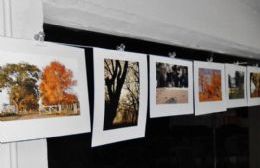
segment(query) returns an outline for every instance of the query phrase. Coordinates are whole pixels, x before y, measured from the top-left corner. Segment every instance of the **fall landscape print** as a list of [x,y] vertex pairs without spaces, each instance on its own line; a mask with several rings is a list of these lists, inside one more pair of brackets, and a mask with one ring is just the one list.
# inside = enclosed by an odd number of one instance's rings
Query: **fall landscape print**
[[156,104],[177,104],[188,103],[188,67],[186,66],[177,65],[164,63],[156,63]]
[[202,102],[217,101],[221,101],[222,99],[222,95],[221,74],[221,70],[210,69],[204,68],[199,68],[199,101]]
[[260,97],[260,73],[252,73],[251,71],[250,76],[250,97],[254,98],[259,97]]
[[104,88],[105,90],[105,94],[104,129],[105,130],[134,126],[137,125],[139,108],[140,81],[139,74],[139,63],[135,62],[119,60],[109,59],[104,59],[104,78],[105,84]]
[[40,61],[36,59],[28,57],[24,59],[13,59],[5,60],[0,63],[0,121],[22,120],[42,118],[69,116],[79,115],[80,113],[79,102],[75,88],[77,87],[77,81],[74,77],[74,68],[68,67],[70,60],[65,61],[54,59],[51,57],[42,58]]

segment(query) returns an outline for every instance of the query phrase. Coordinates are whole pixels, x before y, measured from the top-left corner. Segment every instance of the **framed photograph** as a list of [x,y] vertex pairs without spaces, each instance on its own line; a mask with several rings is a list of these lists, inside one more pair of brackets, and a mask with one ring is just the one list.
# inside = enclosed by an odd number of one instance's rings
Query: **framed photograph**
[[85,55],[84,50],[76,48],[54,44],[47,42],[42,42],[4,38],[0,38],[0,128],[1,135],[0,140],[2,142],[18,141],[32,139],[61,136],[82,133],[90,132],[90,122],[88,98],[87,81],[85,59]]
[[241,66],[232,64],[225,64],[226,88],[226,102],[227,108],[230,108],[247,106],[247,102],[246,85],[246,67]]
[[260,68],[258,67],[252,67],[248,66],[247,69],[247,83],[248,81],[247,87],[248,105],[249,106],[253,106],[260,105]]
[[226,110],[225,93],[225,77],[224,64],[217,63],[207,62],[194,61],[194,83],[195,105],[195,115],[200,115],[207,114],[224,111]]
[[193,102],[193,69],[192,62],[183,60],[164,57],[150,55],[150,118],[161,117],[179,115],[192,114],[194,113]]
[[94,91],[95,95],[94,106],[94,117],[92,141],[92,147],[97,146],[140,137],[144,137],[146,124],[148,93],[147,80],[147,55],[127,52],[94,48],[94,84],[95,88]]

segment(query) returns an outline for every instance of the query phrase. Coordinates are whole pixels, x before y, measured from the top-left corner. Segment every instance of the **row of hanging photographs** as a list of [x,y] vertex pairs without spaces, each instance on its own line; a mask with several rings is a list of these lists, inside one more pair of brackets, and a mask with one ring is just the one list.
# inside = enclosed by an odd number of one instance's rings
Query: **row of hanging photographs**
[[[88,90],[85,59],[85,53],[82,49],[46,42],[42,43],[33,41],[4,38],[0,38],[0,142],[7,142],[61,136],[91,132]],[[245,67],[232,64],[223,64],[210,62],[190,61],[150,55],[149,57],[150,113],[150,118],[192,114],[199,115],[224,111],[228,108],[246,106],[260,105],[260,68],[254,67]],[[93,48],[94,72],[94,115],[92,133],[92,147],[97,146],[146,136],[145,135],[148,99],[148,76],[147,55],[128,52]]]

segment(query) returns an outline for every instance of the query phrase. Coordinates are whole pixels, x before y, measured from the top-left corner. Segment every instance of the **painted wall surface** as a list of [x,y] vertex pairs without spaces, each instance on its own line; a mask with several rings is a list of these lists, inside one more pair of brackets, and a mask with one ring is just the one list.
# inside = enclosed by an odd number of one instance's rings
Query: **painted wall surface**
[[42,31],[43,18],[42,5],[42,1],[40,0],[11,0],[12,10],[12,22],[13,36],[17,38],[29,39],[33,39],[34,35]]
[[112,0],[108,1],[104,0],[43,0],[44,20],[47,23],[71,27],[112,34],[138,38],[171,44],[212,50],[220,52],[242,55],[252,55],[258,57],[260,52],[260,13],[255,10],[249,5],[237,0],[181,0],[166,0],[162,1],[154,0],[145,0],[141,1],[137,0]]
[[3,5],[3,1],[0,1],[0,36],[4,34],[4,28],[3,30],[4,26],[4,14]]
[[[0,0],[0,36],[4,36],[16,38],[33,39],[34,35],[43,29],[42,26],[43,22],[42,5],[41,0]],[[0,168],[48,168],[47,155],[47,143],[45,139],[29,141],[24,142],[0,144]]]

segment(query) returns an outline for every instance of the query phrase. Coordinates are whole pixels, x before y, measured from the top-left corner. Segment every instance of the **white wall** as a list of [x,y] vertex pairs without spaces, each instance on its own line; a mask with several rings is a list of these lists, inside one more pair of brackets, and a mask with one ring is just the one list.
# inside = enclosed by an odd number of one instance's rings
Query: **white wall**
[[[41,0],[0,0],[0,36],[6,36],[16,38],[33,39],[34,35],[42,30],[43,19],[42,6]],[[6,144],[0,144],[0,168],[48,168],[47,155],[47,143],[45,139],[37,140]]]
[[260,57],[260,13],[252,9],[248,4],[238,0],[171,0],[165,0],[161,1],[157,0],[90,0],[43,0],[44,14],[44,21],[51,24],[60,25],[82,29],[93,31],[102,32],[138,38],[171,44],[175,44],[195,48],[200,48],[250,57],[251,56]]
[[[4,34],[4,13],[2,12],[0,12],[0,36]],[[0,1],[0,11],[3,11],[4,7],[3,9],[3,1]]]

